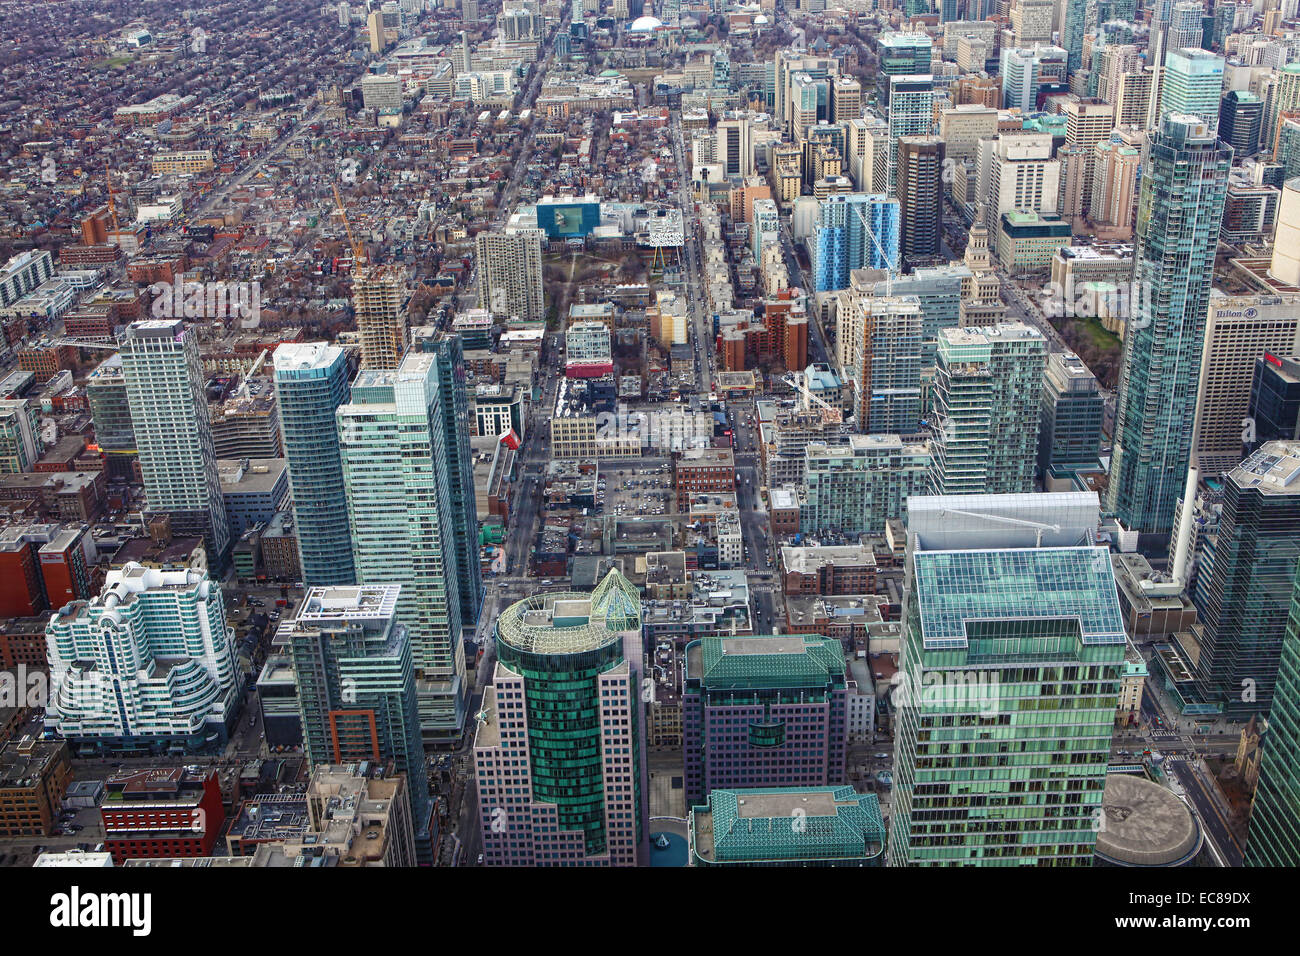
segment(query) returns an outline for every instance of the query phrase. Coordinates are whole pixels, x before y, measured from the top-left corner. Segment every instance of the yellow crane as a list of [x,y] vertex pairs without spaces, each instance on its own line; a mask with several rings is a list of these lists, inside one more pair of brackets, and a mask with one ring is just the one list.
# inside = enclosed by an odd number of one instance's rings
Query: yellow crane
[[365,260],[365,253],[363,248],[354,238],[337,185],[333,183],[333,193],[346,231],[353,255],[354,263],[354,269],[359,267]]

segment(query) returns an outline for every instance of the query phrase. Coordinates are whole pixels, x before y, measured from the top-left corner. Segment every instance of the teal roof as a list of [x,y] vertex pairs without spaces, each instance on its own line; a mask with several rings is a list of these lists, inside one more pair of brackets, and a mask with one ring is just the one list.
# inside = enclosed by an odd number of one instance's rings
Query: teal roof
[[771,788],[711,791],[708,807],[696,807],[692,814],[693,850],[704,863],[783,861],[866,860],[879,855],[885,843],[885,831],[876,794],[859,794],[848,786]]
[[1002,621],[1078,619],[1084,644],[1124,644],[1125,636],[1109,552],[1104,546],[971,551],[921,551],[914,553],[915,587],[924,644],[927,648],[967,647],[966,623],[973,621]]
[[701,678],[704,686],[713,689],[763,687],[776,688],[823,687],[844,674],[843,652],[839,641],[817,635],[784,634],[741,637],[706,637],[701,639]]

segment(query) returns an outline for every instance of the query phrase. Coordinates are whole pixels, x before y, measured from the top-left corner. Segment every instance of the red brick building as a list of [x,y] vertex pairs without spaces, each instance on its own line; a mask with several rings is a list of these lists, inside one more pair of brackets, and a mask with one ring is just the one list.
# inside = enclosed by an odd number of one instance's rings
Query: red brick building
[[735,480],[736,475],[733,449],[728,448],[707,448],[703,449],[689,449],[679,454],[674,462],[674,480],[679,514],[687,512],[690,501],[696,495],[722,492],[734,494],[736,489]]
[[100,809],[106,835],[104,844],[118,866],[128,859],[209,856],[226,819],[217,774],[211,771],[192,773],[178,767],[138,771],[126,771],[115,774],[106,781],[104,799]]

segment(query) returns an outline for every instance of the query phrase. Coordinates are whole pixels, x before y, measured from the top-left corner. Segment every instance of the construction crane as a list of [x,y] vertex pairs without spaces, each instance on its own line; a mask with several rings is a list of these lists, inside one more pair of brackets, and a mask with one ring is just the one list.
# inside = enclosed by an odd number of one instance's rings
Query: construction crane
[[118,242],[119,224],[115,203],[114,194],[111,179],[111,172],[106,158],[104,165],[106,177],[106,186],[108,198],[108,205],[113,229],[112,236],[114,242]]
[[941,517],[952,515],[995,522],[1001,522],[1036,529],[1036,547],[1042,547],[1042,536],[1044,531],[1050,531],[1060,534],[1061,526],[1057,524],[1048,524],[1005,516],[986,513],[971,512],[953,509],[942,509],[939,513]]
[[782,381],[801,394],[811,402],[816,403],[823,411],[822,417],[824,423],[843,423],[843,413],[841,409],[835,408],[813,393],[802,380],[802,375],[798,373],[784,375]]
[[363,247],[356,241],[350,226],[342,200],[336,184],[333,184],[333,191],[334,197],[347,234],[354,261],[354,268],[359,268],[366,258]]
[[236,392],[237,397],[247,397],[249,393],[249,387],[251,379],[256,376],[269,354],[270,349],[263,349],[254,363],[244,375],[242,382]]

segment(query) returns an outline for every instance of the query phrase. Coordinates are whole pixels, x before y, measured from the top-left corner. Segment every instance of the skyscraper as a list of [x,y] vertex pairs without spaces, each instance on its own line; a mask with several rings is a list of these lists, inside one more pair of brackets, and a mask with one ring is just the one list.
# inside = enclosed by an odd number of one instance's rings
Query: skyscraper
[[904,261],[934,258],[940,251],[942,212],[942,179],[944,160],[944,142],[938,137],[901,137],[898,142],[898,166],[896,190],[900,208],[900,250]]
[[889,77],[890,103],[888,111],[888,126],[889,146],[886,158],[886,181],[888,195],[897,196],[898,144],[902,138],[912,136],[929,136],[933,120],[933,77],[929,73],[921,75]]
[[924,32],[885,32],[877,37],[879,52],[879,67],[876,80],[877,96],[881,107],[890,108],[892,100],[891,77],[930,76],[933,53],[933,40]]
[[1075,354],[1055,352],[1049,355],[1043,378],[1039,441],[1039,469],[1046,481],[1051,481],[1055,468],[1067,472],[1075,468],[1098,468],[1104,415],[1104,403],[1097,380],[1081,359]]
[[[1160,112],[1164,118],[1174,114],[1189,114],[1198,118],[1206,125],[1210,133],[1217,132],[1224,71],[1223,57],[1198,49],[1176,49],[1171,47],[1161,74],[1159,93]],[[1163,122],[1156,126],[1163,131]]]
[[431,809],[423,748],[421,740],[412,649],[408,629],[396,621],[399,585],[310,588],[293,622],[287,626],[307,758],[310,765],[392,760],[396,770],[406,775],[417,835],[416,845],[431,857],[428,834]]
[[275,386],[280,408],[280,426],[288,467],[302,577],[307,587],[348,585],[355,581],[351,542],[346,520],[346,499],[336,422],[336,409],[346,401],[348,393],[348,364],[344,350],[324,343],[288,343],[278,346],[273,356]]
[[476,238],[476,266],[479,281],[478,308],[488,309],[496,315],[515,317],[530,320],[545,319],[541,248],[544,232],[536,229],[521,229],[511,232],[480,232]]
[[69,603],[51,617],[45,629],[50,669],[50,700],[45,726],[69,739],[89,743],[108,750],[166,749],[175,744],[194,750],[226,739],[242,696],[243,676],[236,661],[233,628],[228,627],[220,586],[200,570],[164,571],[129,562],[123,569],[110,571],[98,597]]
[[845,663],[838,640],[802,634],[708,637],[687,644],[682,714],[686,801],[689,807],[704,804],[710,791],[745,786],[821,786],[844,783],[847,733]]
[[1166,537],[1172,528],[1176,501],[1184,486],[1191,451],[1196,392],[1212,274],[1233,150],[1218,142],[1212,130],[1194,115],[1167,114],[1159,131],[1152,135],[1144,153],[1133,271],[1136,306],[1126,328],[1117,401],[1115,436],[1105,508],[1130,529]]
[[1223,96],[1220,107],[1218,132],[1221,138],[1233,148],[1235,156],[1244,158],[1254,155],[1259,149],[1263,120],[1263,101],[1256,95],[1247,91],[1230,90]]
[[473,470],[473,455],[470,444],[469,405],[466,383],[463,344],[460,335],[443,333],[430,326],[413,329],[414,347],[423,352],[431,352],[437,357],[438,383],[440,394],[442,441],[446,456],[446,472],[457,556],[458,590],[462,625],[466,628],[473,627],[478,620],[483,588],[479,558],[479,527]]
[[202,536],[213,566],[223,566],[230,541],[211,431],[200,357],[194,333],[179,319],[137,321],[129,326],[119,349],[144,486],[147,513],[167,516],[174,535]]
[[941,329],[930,425],[936,436],[933,444],[932,487],[935,495],[972,494],[1004,494],[1032,491],[1037,448],[1042,380],[1047,345],[1041,331],[1019,322],[984,328]]
[[1300,564],[1297,564],[1273,703],[1268,715],[1268,734],[1261,760],[1258,782],[1251,810],[1245,861],[1248,866],[1300,867]]
[[1090,543],[1098,518],[1096,495],[950,496],[911,499],[900,668],[892,699],[896,708],[894,800],[888,854],[892,866],[1090,866],[1099,825],[1111,739],[1127,643],[1109,552]]
[[648,855],[648,785],[641,664],[641,594],[617,570],[611,570],[592,593],[537,594],[506,609],[496,622],[497,661],[492,684],[485,690],[474,745],[485,864],[502,866],[644,865]]
[[816,291],[828,291],[848,288],[850,272],[857,268],[898,269],[900,223],[898,201],[882,195],[850,193],[829,196],[819,203],[817,220],[814,229],[813,256],[813,280]]
[[1061,19],[1061,45],[1067,52],[1068,69],[1072,71],[1079,70],[1082,65],[1083,38],[1087,30],[1087,0],[1062,0],[1063,12]]
[[1193,598],[1199,617],[1193,629],[1199,651],[1195,664],[1196,692],[1201,701],[1220,705],[1229,718],[1242,720],[1267,713],[1273,701],[1297,563],[1300,554],[1300,442],[1269,442],[1224,476],[1222,512],[1216,531],[1203,535]]
[[359,584],[400,584],[397,617],[410,630],[416,671],[422,732],[428,741],[459,741],[464,721],[464,660],[458,567],[437,357],[434,353],[411,352],[397,370],[362,370],[354,381],[350,403],[340,406],[336,414],[356,577]]
[[408,345],[408,330],[405,304],[406,292],[404,271],[398,266],[365,267],[353,281],[353,300],[362,351],[362,367],[368,369],[396,369],[400,363]]
[[847,373],[854,383],[854,417],[867,434],[916,434],[922,414],[922,311],[920,301],[916,296],[875,296],[852,294],[845,297],[838,320],[840,333],[848,338]]

